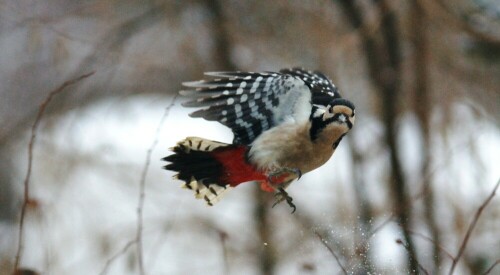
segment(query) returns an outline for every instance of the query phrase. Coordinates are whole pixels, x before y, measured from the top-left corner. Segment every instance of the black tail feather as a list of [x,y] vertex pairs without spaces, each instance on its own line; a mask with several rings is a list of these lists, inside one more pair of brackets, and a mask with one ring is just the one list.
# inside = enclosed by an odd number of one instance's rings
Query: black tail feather
[[193,137],[188,137],[176,145],[172,150],[174,153],[162,159],[170,163],[163,167],[164,169],[176,172],[175,178],[184,181],[183,187],[194,191],[196,198],[205,200],[207,204],[211,206],[218,202],[227,191],[232,188],[228,183],[221,182],[224,166],[215,158],[211,152],[215,150],[221,150],[232,145]]
[[172,149],[174,154],[161,159],[170,163],[163,167],[164,169],[172,171],[178,172],[177,178],[186,182],[190,182],[193,178],[197,181],[209,183],[217,183],[223,171],[223,167],[208,151],[202,151],[188,150],[182,146],[178,145]]

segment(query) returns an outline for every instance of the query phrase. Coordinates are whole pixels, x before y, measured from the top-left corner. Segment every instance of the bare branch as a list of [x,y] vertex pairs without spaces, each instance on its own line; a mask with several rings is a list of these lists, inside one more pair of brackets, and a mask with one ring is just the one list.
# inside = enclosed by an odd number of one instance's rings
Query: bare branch
[[219,240],[220,240],[224,263],[224,270],[223,274],[229,274],[228,271],[229,271],[228,264],[228,258],[227,243],[228,235],[225,231],[218,229],[217,228],[217,232],[219,236]]
[[31,135],[29,143],[28,152],[28,166],[27,171],[24,182],[24,199],[23,204],[21,209],[21,213],[19,227],[18,245],[15,259],[14,270],[18,270],[23,246],[23,241],[24,223],[27,207],[30,201],[29,184],[31,176],[33,161],[33,150],[36,139],[36,134],[38,126],[42,118],[46,108],[54,96],[64,91],[67,87],[71,86],[88,77],[89,77],[95,73],[93,70],[92,72],[85,74],[71,80],[66,81],[60,86],[54,90],[50,92],[46,98],[41,104],[37,115],[35,121],[32,126],[31,131]]
[[[401,239],[397,239],[396,242],[398,244],[403,246],[407,252],[407,253],[411,253],[410,250],[409,246],[402,241]],[[420,270],[421,269],[425,274],[429,275],[429,273],[417,260],[417,264]],[[414,274],[412,273],[417,273],[418,275],[418,272],[414,271],[409,271],[409,273]]]
[[[400,149],[397,145],[398,132],[397,127],[397,119],[398,115],[397,108],[401,92],[402,74],[401,40],[397,25],[397,16],[389,1],[385,0],[375,0],[373,6],[380,18],[380,30],[374,38],[361,31],[360,36],[367,63],[369,77],[377,91],[382,104],[382,120],[385,126],[385,142],[388,146],[391,175],[388,184],[392,194],[394,209],[398,209],[394,216],[401,226],[404,238],[409,250],[407,262],[409,270],[418,270],[416,254],[412,239],[408,232],[411,223],[412,209],[408,206],[411,202],[408,193],[407,181],[403,171],[402,163],[399,154]],[[361,7],[356,5],[355,1],[343,0],[338,2],[351,26],[355,29],[362,26],[368,17]]]
[[163,125],[171,109],[174,105],[178,95],[176,94],[173,98],[170,104],[166,107],[163,115],[160,120],[158,127],[157,126],[155,137],[152,144],[148,150],[146,155],[146,159],[144,167],[141,176],[140,181],[140,185],[139,200],[137,210],[137,226],[135,242],[137,242],[137,254],[140,274],[144,275],[145,273],[143,261],[143,245],[142,241],[143,217],[143,208],[145,200],[145,188],[146,180],[148,169],[150,165],[152,153],[154,149],[158,143],[159,135]]
[[477,210],[472,221],[469,226],[463,241],[456,256],[453,261],[449,272],[450,275],[453,274],[454,270],[464,251],[467,245],[472,232],[474,229],[483,211],[493,198],[495,195],[497,190],[500,185],[500,179],[499,179],[490,195],[487,198],[481,205]]
[[367,238],[368,239],[370,239],[372,237],[380,230],[392,221],[393,221],[395,217],[394,213],[390,215],[390,217],[383,222],[378,226],[373,229],[369,234]]
[[[361,263],[359,266],[359,272],[366,273],[373,273],[373,264],[368,252],[369,247],[368,243],[373,227],[371,220],[373,217],[373,210],[366,191],[366,180],[363,176],[363,164],[365,161],[363,154],[354,147],[352,136],[346,140],[348,141],[352,157],[352,174],[354,193],[358,207],[358,226],[361,230],[356,230],[354,235],[356,243],[353,258],[357,257]],[[358,274],[358,271],[354,272]]]
[[412,231],[414,230],[409,230],[409,232],[413,235],[417,236],[430,242],[436,246],[441,251],[446,255],[453,261],[455,258],[455,257],[451,255],[451,253],[446,250],[442,245],[431,238],[424,235],[418,232]]
[[493,263],[491,267],[486,270],[485,273],[482,274],[485,275],[490,274],[493,269],[499,264],[500,264],[500,259],[499,259]]
[[130,247],[135,244],[136,244],[136,240],[131,240],[117,253],[107,260],[105,265],[103,269],[99,274],[102,275],[106,274],[108,269],[111,265],[113,261],[114,261],[119,257],[127,252]]
[[315,233],[324,246],[328,249],[328,251],[332,254],[335,259],[337,263],[340,267],[342,269],[343,273],[347,275],[348,273],[347,271],[340,261],[340,260],[333,250],[326,242],[322,236],[316,231]]

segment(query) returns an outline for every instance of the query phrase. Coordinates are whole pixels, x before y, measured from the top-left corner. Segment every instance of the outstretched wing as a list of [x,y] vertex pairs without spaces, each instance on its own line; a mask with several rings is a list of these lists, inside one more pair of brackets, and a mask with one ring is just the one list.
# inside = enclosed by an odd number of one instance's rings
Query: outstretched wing
[[322,73],[311,72],[300,69],[287,69],[279,72],[266,72],[262,73],[246,72],[218,72],[205,74],[216,78],[209,80],[184,83],[184,85],[194,89],[181,91],[182,95],[196,98],[183,104],[186,107],[203,107],[189,115],[193,117],[201,117],[211,121],[217,121],[228,127],[234,132],[234,144],[249,144],[264,131],[285,121],[291,121],[300,122],[309,119],[313,104],[327,105],[333,98],[340,97],[335,87]]
[[279,72],[295,76],[304,81],[304,82],[309,88],[312,94],[312,100],[313,104],[327,106],[333,99],[338,98],[342,98],[338,90],[331,80],[327,78],[324,74],[318,71],[310,71],[300,68],[294,68],[290,69],[284,69]]

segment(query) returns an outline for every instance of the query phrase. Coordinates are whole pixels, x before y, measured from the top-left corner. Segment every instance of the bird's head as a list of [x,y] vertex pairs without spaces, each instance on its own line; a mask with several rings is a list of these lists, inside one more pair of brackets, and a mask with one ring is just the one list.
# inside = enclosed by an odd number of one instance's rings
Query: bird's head
[[312,140],[315,140],[322,135],[326,135],[335,139],[341,138],[344,135],[352,128],[355,121],[355,107],[353,103],[345,99],[338,98],[333,100],[326,106],[315,106],[313,113],[311,115],[312,124],[310,132]]

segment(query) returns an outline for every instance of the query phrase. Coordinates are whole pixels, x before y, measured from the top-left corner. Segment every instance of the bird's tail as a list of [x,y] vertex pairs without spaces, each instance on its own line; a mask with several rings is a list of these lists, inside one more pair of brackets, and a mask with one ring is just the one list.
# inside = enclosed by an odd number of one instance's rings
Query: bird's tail
[[195,198],[203,199],[211,206],[218,202],[227,191],[232,188],[243,182],[257,180],[261,180],[264,176],[256,171],[246,160],[246,153],[249,147],[242,145],[235,145],[218,142],[195,137],[189,137],[177,143],[177,145],[170,149],[175,153],[162,159],[170,163],[163,168],[173,171],[178,172],[174,177],[185,182],[182,187],[195,191]]

